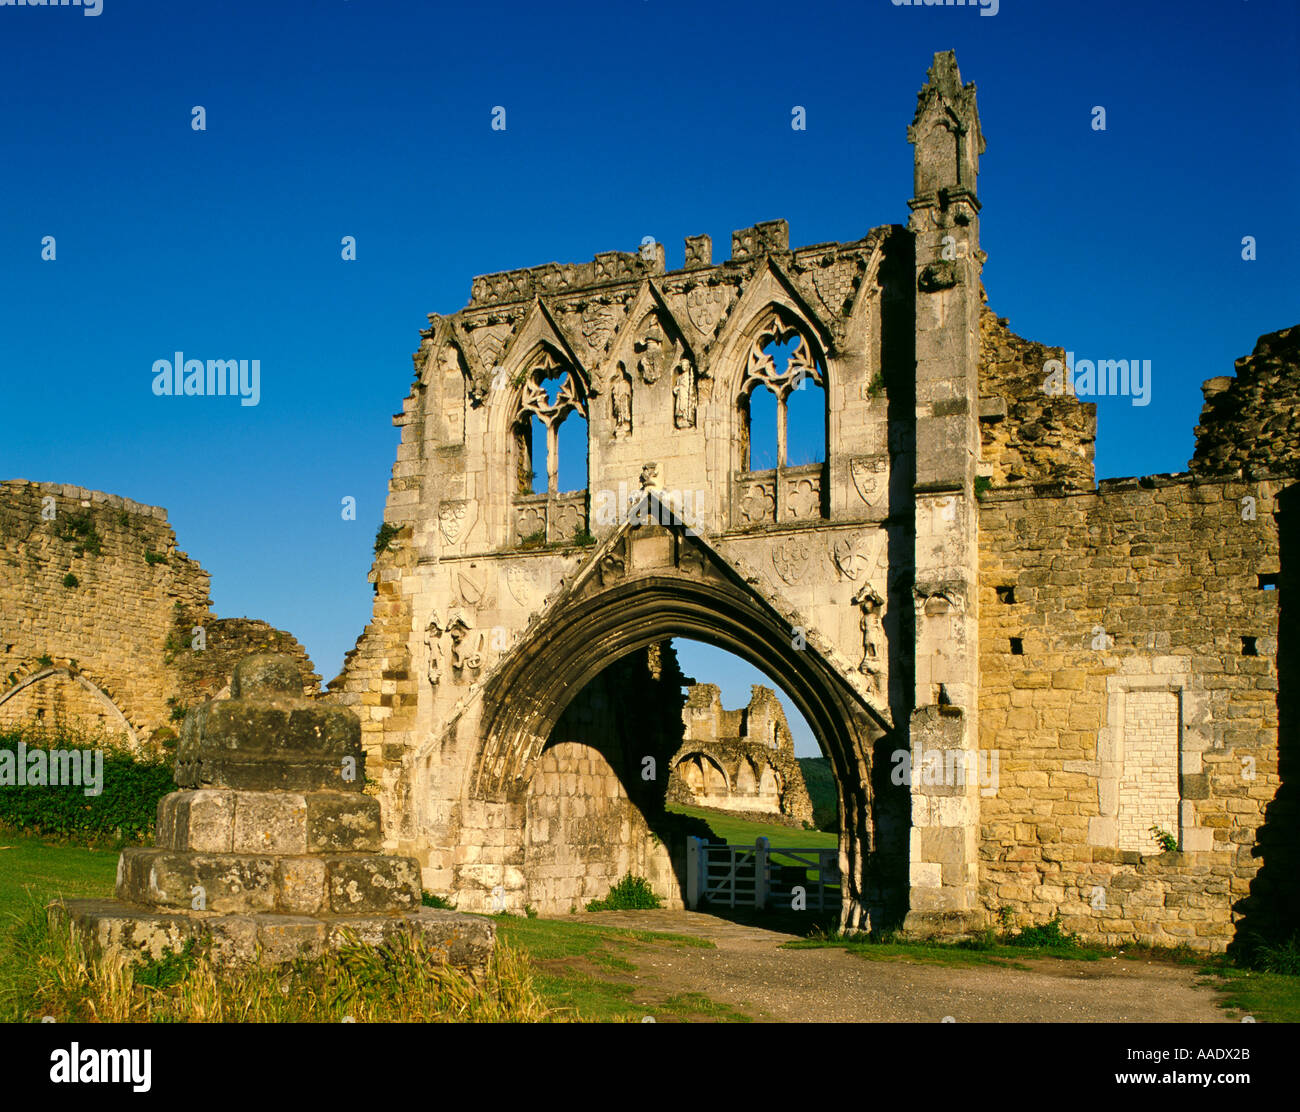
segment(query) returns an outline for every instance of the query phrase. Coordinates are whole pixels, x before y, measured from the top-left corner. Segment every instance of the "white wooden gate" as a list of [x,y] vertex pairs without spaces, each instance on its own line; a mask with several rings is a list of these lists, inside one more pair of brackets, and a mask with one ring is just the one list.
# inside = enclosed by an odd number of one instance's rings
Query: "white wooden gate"
[[687,904],[692,910],[707,902],[715,906],[815,910],[819,911],[838,908],[840,901],[839,849],[787,848],[771,847],[767,838],[760,837],[753,846],[713,844],[696,837],[689,837],[687,849]]

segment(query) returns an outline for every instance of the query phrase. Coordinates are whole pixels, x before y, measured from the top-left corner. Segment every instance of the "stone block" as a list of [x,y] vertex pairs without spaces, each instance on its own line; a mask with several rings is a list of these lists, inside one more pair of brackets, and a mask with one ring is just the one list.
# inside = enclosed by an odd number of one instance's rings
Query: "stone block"
[[379,801],[373,797],[353,792],[313,792],[306,795],[306,838],[308,851],[315,853],[360,852],[378,852],[382,847],[383,836]]
[[157,847],[206,853],[232,852],[235,802],[233,793],[223,791],[200,790],[171,792],[158,802]]
[[307,915],[316,915],[326,910],[328,906],[327,878],[328,874],[326,859],[318,856],[282,857],[278,863],[277,881],[278,897],[278,909],[288,914]]
[[374,854],[327,856],[328,871],[329,909],[334,914],[366,914],[379,911],[401,911],[420,907],[421,895],[418,863],[414,858],[392,857]]
[[124,850],[120,858],[117,894],[119,899],[146,907],[191,909],[195,900],[201,898],[201,910],[226,913],[272,910],[276,901],[276,864],[274,858],[249,855],[188,853],[164,849],[132,847]]
[[236,853],[265,854],[301,854],[307,851],[306,821],[307,811],[304,795],[287,792],[239,792],[235,794],[235,813],[232,851]]

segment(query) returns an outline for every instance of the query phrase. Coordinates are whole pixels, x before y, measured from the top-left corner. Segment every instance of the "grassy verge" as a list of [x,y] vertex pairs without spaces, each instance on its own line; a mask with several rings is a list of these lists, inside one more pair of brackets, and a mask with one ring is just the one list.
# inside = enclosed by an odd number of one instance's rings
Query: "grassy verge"
[[580,920],[534,919],[495,915],[500,939],[527,954],[533,966],[533,983],[539,995],[556,1014],[586,1021],[643,1021],[648,1015],[658,1021],[695,1020],[749,1021],[743,1013],[698,993],[664,994],[638,975],[635,957],[654,948],[714,948],[714,943],[703,938],[661,932],[639,931],[584,924]]
[[1300,1022],[1300,975],[1243,969],[1221,954],[1209,957],[1186,946],[1168,948],[1138,945],[1115,949],[1092,946],[1061,930],[1057,921],[1018,932],[987,932],[976,938],[950,942],[934,940],[903,940],[895,934],[883,935],[820,933],[784,944],[789,949],[842,948],[866,960],[897,960],[949,966],[991,965],[1026,970],[1025,960],[1048,958],[1092,962],[1104,959],[1195,965],[1206,979],[1200,983],[1220,994],[1219,1004],[1233,1018],[1248,1016],[1259,1022]]
[[381,952],[367,946],[277,973],[219,974],[200,953],[136,968],[108,966],[89,956],[73,936],[50,931],[43,910],[52,899],[112,896],[118,851],[62,843],[26,834],[0,831],[0,1022],[55,1018],[157,1022],[182,1021],[334,1022],[349,1014],[355,1021],[434,1022],[450,1020],[531,1021],[541,1020],[642,1021],[647,1014],[658,1020],[745,1019],[738,1013],[699,994],[664,994],[636,975],[635,955],[659,947],[712,947],[712,942],[692,937],[587,925],[580,921],[495,917],[500,933],[496,960],[488,985],[476,990],[455,973],[402,948]]
[[51,841],[37,836],[0,830],[0,999],[30,997],[35,983],[35,971],[16,945],[22,927],[40,915],[47,903],[59,898],[106,897],[113,893],[118,855],[116,850],[87,848],[83,846]]
[[722,812],[679,804],[669,804],[666,809],[670,812],[700,819],[707,823],[715,835],[729,844],[753,845],[758,837],[764,836],[773,846],[795,848],[834,848],[838,846],[838,835],[822,831],[809,831],[773,823],[769,824],[730,816]]
[[927,964],[954,966],[989,965],[1026,969],[1025,959],[1048,957],[1088,961],[1096,961],[1112,955],[1107,951],[1081,944],[1067,936],[1059,939],[1030,937],[1020,941],[1013,937],[989,932],[977,938],[950,942],[935,940],[905,940],[895,934],[869,935],[862,933],[817,935],[783,944],[786,949],[842,948],[866,960],[904,960]]
[[1259,1022],[1300,1023],[1300,976],[1245,970],[1229,966],[1226,962],[1216,962],[1203,967],[1202,971],[1211,977],[1209,983],[1220,995],[1220,1006],[1227,1010],[1229,1017],[1236,1019],[1248,1016]]
[[15,950],[32,972],[27,994],[5,993],[0,1000],[0,1020],[34,1021],[49,1017],[59,1022],[257,1022],[261,1023],[346,1022],[533,1022],[557,1019],[534,989],[527,959],[507,945],[498,945],[482,983],[443,962],[423,941],[403,935],[380,947],[355,942],[320,958],[275,969],[218,970],[203,952],[192,947],[155,962],[136,964],[88,953],[78,932],[66,924],[52,928],[42,914],[29,920],[16,931]]

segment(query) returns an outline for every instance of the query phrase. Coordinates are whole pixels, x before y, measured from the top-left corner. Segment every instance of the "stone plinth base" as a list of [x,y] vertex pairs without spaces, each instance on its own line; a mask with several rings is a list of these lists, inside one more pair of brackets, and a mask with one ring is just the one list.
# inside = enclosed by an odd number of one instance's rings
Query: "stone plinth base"
[[49,905],[52,923],[72,922],[81,930],[93,948],[103,953],[122,953],[130,960],[158,959],[182,948],[189,939],[210,940],[212,960],[219,966],[276,965],[304,957],[316,957],[345,945],[349,933],[364,943],[381,945],[400,933],[420,936],[429,946],[445,953],[447,962],[477,979],[484,974],[495,943],[495,925],[483,917],[424,907],[396,914],[300,916],[270,913],[224,914],[213,912],[170,912],[133,906],[116,900],[68,900]]
[[912,910],[906,914],[901,932],[904,937],[917,940],[941,937],[947,940],[957,940],[977,934],[989,926],[988,914],[981,910],[949,911],[930,911]]

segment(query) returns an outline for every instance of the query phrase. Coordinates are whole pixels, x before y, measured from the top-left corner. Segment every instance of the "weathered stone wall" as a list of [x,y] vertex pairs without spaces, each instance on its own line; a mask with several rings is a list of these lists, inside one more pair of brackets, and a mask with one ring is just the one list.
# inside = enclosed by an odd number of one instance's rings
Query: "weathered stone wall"
[[[0,694],[54,664],[86,677],[117,706],[141,742],[171,718],[167,699],[179,696],[179,678],[164,662],[176,609],[205,613],[209,603],[209,574],[179,549],[164,510],[72,486],[8,480],[0,485],[0,545],[4,545],[0,580]],[[24,719],[42,705],[44,695],[32,690],[50,683],[67,688],[66,676],[54,675],[23,690],[0,706],[5,722]],[[76,586],[64,586],[68,575],[76,578]],[[162,558],[149,564],[146,553]]]
[[1008,321],[985,307],[980,315],[980,403],[981,455],[980,474],[988,478],[995,489],[1017,484],[1059,484],[1067,488],[1090,489],[1094,483],[1093,467],[1096,435],[1096,407],[1069,394],[1053,395],[1043,390],[1047,374],[1043,364],[1052,359],[1064,361],[1065,350],[1026,340],[1011,332]]
[[[532,773],[525,801],[525,846],[523,860],[529,904],[544,913],[566,913],[604,896],[625,873],[645,877],[669,907],[681,907],[685,841],[694,824],[664,811],[667,759],[681,739],[682,678],[671,645],[658,644],[617,661],[593,680],[565,710]],[[471,861],[476,851],[462,848],[457,855]]]
[[691,684],[682,713],[684,735],[681,747],[673,757],[668,797],[672,801],[712,808],[758,818],[781,821],[796,826],[812,821],[812,806],[793,747],[793,741],[783,709],[773,690],[762,685],[753,685],[749,704],[731,711],[722,707],[719,687],[713,684]]
[[[124,737],[135,745],[147,742],[158,730],[172,732],[182,709],[214,695],[228,683],[235,661],[262,648],[290,652],[309,673],[307,654],[293,638],[258,621],[217,619],[210,609],[209,574],[180,549],[164,509],[73,486],[12,480],[0,483],[0,725],[55,722]],[[206,647],[198,650],[194,628],[202,626]]]
[[[985,762],[996,757],[997,787],[980,798],[980,894],[989,913],[1010,906],[1021,923],[1041,922],[1060,912],[1066,927],[1090,939],[1118,945],[1132,940],[1219,950],[1227,946],[1259,865],[1256,836],[1278,788],[1278,591],[1261,589],[1261,579],[1280,572],[1278,498],[1283,482],[1195,481],[1187,476],[1105,482],[1097,492],[1062,495],[989,493],[981,507],[981,747]],[[1155,823],[1178,839],[1178,852],[1162,852],[1148,828]],[[1242,518],[1245,497],[1255,498],[1256,516]]]
[[[244,618],[217,619],[210,614],[179,614],[175,641],[183,647],[170,655],[181,676],[181,685],[188,705],[209,699],[226,697],[235,664],[245,656],[261,653],[273,653],[291,656],[304,680],[304,694],[311,695],[320,694],[321,677],[312,670],[313,666],[304,647],[290,634],[260,620]],[[203,626],[205,647],[202,652],[193,650],[193,628]]]
[[1213,474],[1243,470],[1248,474],[1286,473],[1294,476],[1300,468],[1300,325],[1261,336],[1252,354],[1235,360],[1236,377],[1218,377],[1207,380],[1202,386],[1205,402],[1196,431],[1196,447],[1188,468],[1195,473]]

